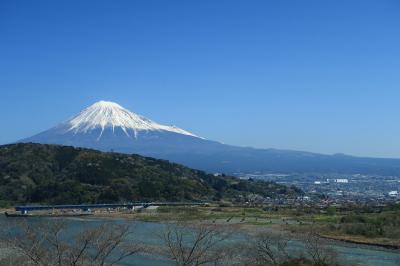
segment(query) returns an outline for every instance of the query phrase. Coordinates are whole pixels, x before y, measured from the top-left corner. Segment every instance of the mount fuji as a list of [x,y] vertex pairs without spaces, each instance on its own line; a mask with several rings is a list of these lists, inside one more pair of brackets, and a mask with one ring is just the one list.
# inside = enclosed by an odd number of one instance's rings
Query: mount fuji
[[357,173],[395,175],[400,174],[400,159],[384,159],[355,157],[343,155],[325,155],[307,152],[271,149],[259,149],[233,146],[206,139],[178,127],[163,125],[132,112],[115,103],[106,101],[100,101],[81,111],[78,115],[77,115],[53,128],[28,138],[24,139],[18,142],[30,142],[46,144],[56,144],[97,149],[103,151],[112,151],[124,153],[135,153],[146,156],[169,160],[195,168],[211,172],[224,172],[228,173],[264,171],[287,173]]
[[77,115],[55,127],[26,139],[19,142],[35,142],[39,143],[68,145],[82,147],[92,148],[104,151],[113,151],[127,153],[138,153],[148,155],[160,153],[164,151],[175,152],[182,152],[188,150],[188,145],[206,142],[204,139],[178,127],[163,125],[129,111],[118,104],[113,102],[103,101],[99,101],[83,110]]

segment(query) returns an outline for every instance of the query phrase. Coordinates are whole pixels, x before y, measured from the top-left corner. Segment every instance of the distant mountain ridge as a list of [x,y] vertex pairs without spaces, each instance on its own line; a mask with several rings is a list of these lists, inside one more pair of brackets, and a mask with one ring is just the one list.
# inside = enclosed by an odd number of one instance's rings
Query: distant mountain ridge
[[125,153],[133,153],[168,160],[186,165],[190,167],[211,172],[224,172],[228,173],[261,171],[262,172],[301,173],[326,173],[400,175],[400,159],[389,159],[365,158],[342,155],[325,155],[307,152],[271,149],[259,149],[233,146],[202,138],[190,132],[175,126],[163,125],[127,110],[114,102],[100,101],[85,109],[71,119],[55,127],[31,137],[19,141],[36,143],[68,145],[79,147],[91,148],[103,151],[113,151]]

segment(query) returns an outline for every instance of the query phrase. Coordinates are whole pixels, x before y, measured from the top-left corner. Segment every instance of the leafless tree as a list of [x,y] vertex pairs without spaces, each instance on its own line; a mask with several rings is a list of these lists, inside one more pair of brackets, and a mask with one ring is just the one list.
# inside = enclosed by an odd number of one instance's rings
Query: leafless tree
[[303,240],[305,244],[305,251],[308,256],[312,261],[313,265],[320,266],[339,266],[343,264],[343,262],[340,262],[339,259],[338,254],[331,248],[326,240],[320,237],[317,231],[314,227],[311,227],[309,231],[303,236]]
[[243,254],[241,262],[241,265],[255,265],[276,266],[281,265],[285,262],[295,257],[294,254],[290,254],[288,250],[288,244],[291,239],[287,234],[271,232],[272,231],[260,231],[255,234],[249,235],[249,238],[247,242],[244,246],[240,247],[240,249]]
[[0,265],[8,265],[65,266],[63,265],[74,266],[86,265],[107,266],[116,265],[124,259],[143,250],[140,246],[129,241],[128,236],[132,234],[129,226],[110,223],[106,223],[94,228],[86,228],[73,235],[68,235],[66,223],[60,222],[53,222],[36,224],[24,222],[15,226],[5,234],[2,234],[4,242],[8,243],[9,256],[0,260]]
[[230,230],[223,229],[222,227],[214,224],[212,225],[199,224],[201,225],[189,226],[181,224],[177,225],[168,226],[164,233],[160,236],[164,243],[164,254],[173,260],[177,266],[197,266],[206,264],[209,265],[217,265],[223,261],[227,255],[228,251],[222,242],[230,236]]
[[290,259],[290,256],[287,250],[289,239],[288,237],[282,234],[272,234],[267,232],[263,232],[256,237],[255,248],[256,256],[256,260],[257,264],[266,265],[272,265],[276,266],[282,263],[282,262]]
[[[313,228],[303,235],[293,235],[287,232],[280,233],[269,231],[263,231],[250,235],[246,245],[241,247],[243,255],[239,265],[272,266],[297,265],[310,266],[330,266],[351,265],[351,263],[342,261],[333,249],[329,247],[329,243],[318,235]],[[289,249],[289,242],[296,241],[304,244],[304,251]]]

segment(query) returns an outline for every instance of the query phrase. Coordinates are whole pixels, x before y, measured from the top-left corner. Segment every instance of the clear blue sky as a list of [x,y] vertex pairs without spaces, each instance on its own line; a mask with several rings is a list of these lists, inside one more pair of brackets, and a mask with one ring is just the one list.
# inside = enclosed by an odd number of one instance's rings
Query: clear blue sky
[[0,0],[0,143],[8,143],[49,128],[77,113],[81,109],[99,100],[110,100],[161,123],[174,124],[207,138],[241,146],[267,147],[382,157],[400,157],[400,2],[395,0],[325,1],[241,1],[229,0],[167,1],[163,0],[121,1],[29,1]]

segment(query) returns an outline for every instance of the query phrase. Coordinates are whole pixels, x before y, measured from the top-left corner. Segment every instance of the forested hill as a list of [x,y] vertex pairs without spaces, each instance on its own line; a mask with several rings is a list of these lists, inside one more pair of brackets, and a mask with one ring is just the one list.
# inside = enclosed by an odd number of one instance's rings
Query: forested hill
[[119,202],[136,201],[166,201],[213,200],[230,199],[235,200],[242,199],[251,194],[256,194],[266,197],[295,197],[303,192],[293,187],[287,187],[269,182],[241,180],[231,177],[210,175],[202,171],[195,170],[166,161],[135,155],[108,153],[93,150],[66,146],[23,143],[0,146],[0,203],[49,203],[58,204]]

